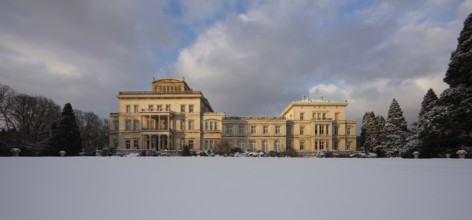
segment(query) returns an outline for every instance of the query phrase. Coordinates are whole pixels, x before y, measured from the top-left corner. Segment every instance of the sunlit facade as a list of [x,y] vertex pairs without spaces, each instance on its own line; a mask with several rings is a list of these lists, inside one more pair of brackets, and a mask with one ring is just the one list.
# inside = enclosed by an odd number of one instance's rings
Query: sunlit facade
[[119,92],[118,96],[119,112],[110,114],[110,146],[116,147],[119,153],[142,151],[179,153],[185,145],[196,151],[217,152],[224,149],[239,148],[245,151],[262,151],[266,152],[275,151],[281,152],[292,148],[302,155],[312,155],[318,152],[327,151],[334,151],[339,152],[354,151],[356,146],[356,121],[346,120],[346,113],[347,101],[312,100],[304,97],[299,101],[291,102],[279,116],[269,117],[227,117],[224,112],[214,112],[209,102],[200,91],[193,91],[184,80],[170,79],[161,79],[152,81],[152,91],[141,91]]

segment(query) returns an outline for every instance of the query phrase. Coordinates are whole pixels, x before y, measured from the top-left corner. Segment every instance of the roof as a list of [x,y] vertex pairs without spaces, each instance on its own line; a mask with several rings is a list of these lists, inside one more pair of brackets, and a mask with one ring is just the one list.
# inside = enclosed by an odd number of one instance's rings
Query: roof
[[294,101],[293,100],[281,114],[281,116],[285,115],[289,110],[295,106],[344,106],[344,107],[348,105],[348,103],[349,102],[345,101],[325,100],[324,97],[320,97],[320,99],[309,99],[304,96],[303,95],[302,100]]

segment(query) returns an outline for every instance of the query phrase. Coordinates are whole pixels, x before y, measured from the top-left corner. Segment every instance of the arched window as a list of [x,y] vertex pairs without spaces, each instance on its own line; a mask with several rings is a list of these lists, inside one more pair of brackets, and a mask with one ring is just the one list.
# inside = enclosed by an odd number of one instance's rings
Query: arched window
[[256,141],[255,140],[251,140],[250,143],[251,150],[250,148],[251,151],[256,151]]
[[281,144],[279,140],[276,140],[275,142],[274,151],[279,152],[281,147]]
[[244,146],[245,148],[244,144],[245,146],[244,140],[239,140],[238,143],[239,148],[244,151]]
[[264,140],[263,143],[263,150],[264,152],[268,152],[269,146],[269,144],[267,140]]

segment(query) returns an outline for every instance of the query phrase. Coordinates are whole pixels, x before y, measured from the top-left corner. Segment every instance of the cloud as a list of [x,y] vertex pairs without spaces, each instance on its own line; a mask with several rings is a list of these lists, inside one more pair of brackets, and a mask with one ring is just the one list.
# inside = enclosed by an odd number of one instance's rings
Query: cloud
[[112,2],[102,1],[19,1],[1,2],[0,14],[0,81],[23,93],[42,95],[51,98],[61,105],[70,102],[74,108],[95,112],[102,117],[108,117],[109,112],[117,111],[115,95],[121,90],[147,90],[153,75],[162,61],[157,59],[153,48],[176,48],[180,44],[173,36],[176,31],[172,26],[174,21],[163,13],[165,2],[151,2],[117,1]]
[[[187,80],[195,88],[204,92],[216,111],[224,111],[231,115],[270,115],[279,114],[293,99],[298,99],[309,90],[311,95],[322,96],[329,99],[346,99],[351,103],[349,115],[360,123],[363,113],[374,110],[385,116],[392,99],[396,98],[400,103],[408,120],[412,122],[416,117],[423,97],[429,87],[434,88],[439,94],[446,86],[442,81],[451,53],[457,44],[456,39],[461,28],[464,15],[460,13],[462,5],[467,4],[460,1],[388,1],[362,5],[356,5],[351,2],[334,3],[323,1],[297,1],[289,3],[282,1],[268,1],[253,5],[244,13],[228,15],[224,20],[201,32],[193,44],[181,51],[174,72],[184,72]],[[356,8],[347,11],[347,7]]]
[[102,117],[107,117],[108,113],[117,111],[116,97],[117,91],[136,90],[149,90],[152,77],[184,77],[193,89],[203,91],[216,111],[223,111],[230,115],[278,115],[292,100],[297,100],[308,91],[313,99],[323,96],[327,99],[349,100],[349,115],[359,123],[364,112],[373,110],[384,116],[393,97],[398,100],[410,122],[415,119],[426,90],[431,86],[438,94],[447,86],[442,82],[451,52],[455,49],[462,24],[472,6],[471,1],[450,0],[420,1],[328,1],[324,0],[268,1],[172,1],[141,1],[119,0],[112,3],[98,0],[70,1],[48,0],[40,1],[17,1],[0,2],[0,81],[23,93],[43,95],[51,98],[61,105],[69,101],[77,109],[96,112]]

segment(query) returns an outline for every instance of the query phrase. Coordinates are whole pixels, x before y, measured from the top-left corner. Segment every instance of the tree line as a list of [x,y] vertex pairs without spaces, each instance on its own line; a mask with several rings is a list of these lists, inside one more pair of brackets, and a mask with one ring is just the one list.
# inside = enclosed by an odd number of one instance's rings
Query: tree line
[[30,156],[57,156],[61,150],[66,151],[67,155],[72,156],[77,155],[82,152],[86,155],[95,155],[95,150],[100,149],[108,144],[108,138],[109,124],[107,119],[102,119],[92,112],[85,112],[78,110],[74,111],[70,103],[65,104],[62,110],[53,100],[42,96],[34,96],[18,93],[9,86],[0,83],[0,156],[10,156],[12,148],[17,148],[21,150],[21,155]]
[[361,139],[361,145],[366,152],[375,152],[380,156],[395,157],[399,156],[406,157],[411,157],[412,152],[416,151],[420,152],[420,156],[425,158],[438,157],[443,157],[447,154],[453,155],[458,150],[464,149],[471,153],[472,147],[472,14],[470,14],[464,22],[464,27],[459,36],[457,49],[452,52],[448,69],[445,75],[444,82],[450,86],[438,96],[432,89],[428,90],[423,99],[417,121],[408,128],[401,109],[398,103],[394,98],[389,109],[387,120],[373,112],[366,112],[362,120]]

